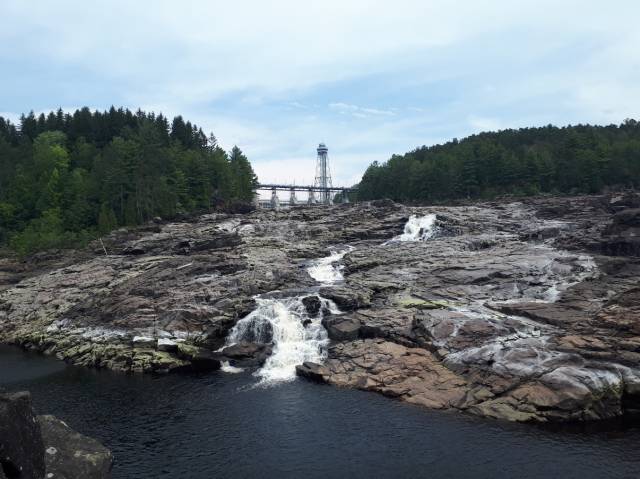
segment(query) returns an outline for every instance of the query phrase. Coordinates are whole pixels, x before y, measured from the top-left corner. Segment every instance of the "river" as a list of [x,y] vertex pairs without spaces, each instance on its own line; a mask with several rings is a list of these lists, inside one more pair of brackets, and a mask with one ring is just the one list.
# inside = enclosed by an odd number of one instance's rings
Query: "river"
[[300,379],[257,388],[260,379],[248,373],[156,376],[123,374],[73,367],[50,358],[7,347],[0,347],[0,383],[7,390],[31,390],[37,411],[56,415],[81,432],[100,440],[115,453],[114,478],[315,477],[535,478],[541,477],[588,478],[634,478],[640,469],[640,427],[613,428],[597,431],[561,431],[476,418],[455,412],[430,411],[370,393],[314,384]]

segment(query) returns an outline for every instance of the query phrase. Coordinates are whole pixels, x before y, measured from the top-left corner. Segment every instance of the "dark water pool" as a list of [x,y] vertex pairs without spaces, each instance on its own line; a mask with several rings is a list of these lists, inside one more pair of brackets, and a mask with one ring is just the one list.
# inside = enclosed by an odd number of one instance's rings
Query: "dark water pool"
[[114,478],[337,477],[514,478],[640,478],[640,428],[634,427],[596,432],[557,432],[530,426],[507,424],[450,413],[425,410],[369,393],[313,384],[300,380],[267,389],[251,387],[256,381],[248,374],[215,373],[204,375],[155,377],[125,375],[70,367],[52,359],[2,347],[0,351],[0,384],[7,390],[31,390],[38,412],[56,414],[79,431],[97,438],[110,447],[116,458]]

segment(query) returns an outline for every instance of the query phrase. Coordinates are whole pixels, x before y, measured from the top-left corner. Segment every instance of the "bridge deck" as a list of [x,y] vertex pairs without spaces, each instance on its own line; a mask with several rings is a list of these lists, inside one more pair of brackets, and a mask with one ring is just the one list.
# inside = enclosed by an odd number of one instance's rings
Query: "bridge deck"
[[264,184],[260,183],[257,187],[258,190],[267,190],[302,191],[334,191],[338,192],[343,191],[352,191],[356,188],[350,187],[341,187],[337,186],[325,187],[310,185],[302,185],[280,184]]

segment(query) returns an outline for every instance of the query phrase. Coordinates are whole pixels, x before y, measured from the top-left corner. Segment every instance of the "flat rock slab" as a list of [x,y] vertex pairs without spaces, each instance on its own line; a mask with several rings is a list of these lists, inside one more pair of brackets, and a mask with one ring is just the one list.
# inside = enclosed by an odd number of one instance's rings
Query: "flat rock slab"
[[469,388],[465,379],[457,375],[445,367],[428,351],[418,348],[410,348],[391,342],[378,339],[364,339],[332,346],[329,351],[329,357],[322,370],[317,370],[313,373],[322,375],[325,381],[331,384],[379,392],[387,396],[398,397],[406,401],[435,409],[458,407],[462,406]]

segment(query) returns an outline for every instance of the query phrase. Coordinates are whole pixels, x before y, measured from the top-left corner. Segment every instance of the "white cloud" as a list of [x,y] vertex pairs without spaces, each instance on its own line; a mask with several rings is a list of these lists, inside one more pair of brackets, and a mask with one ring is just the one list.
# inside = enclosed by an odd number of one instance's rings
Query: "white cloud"
[[473,115],[468,116],[468,121],[473,130],[477,132],[488,131],[493,131],[497,130],[504,129],[504,127],[498,119],[493,118],[481,117]]
[[362,118],[367,118],[373,116],[393,116],[397,113],[390,109],[385,110],[373,108],[369,108],[340,102],[335,102],[333,103],[329,103],[329,109],[336,111],[341,114],[348,114],[355,117]]
[[[336,179],[343,185],[353,181],[372,160],[384,161],[392,154],[481,130],[550,123],[587,122],[617,122],[640,112],[640,88],[637,81],[640,64],[640,34],[636,24],[640,14],[640,2],[622,0],[613,5],[596,0],[524,0],[520,1],[472,0],[453,2],[442,0],[325,0],[317,3],[292,0],[218,2],[193,0],[178,5],[171,0],[88,2],[77,0],[3,0],[0,6],[0,108],[10,111],[57,108],[59,104],[87,103],[104,109],[114,102],[184,116],[215,134],[226,149],[237,144],[249,155],[261,177],[303,180],[311,178],[317,142],[327,141]],[[15,90],[22,86],[33,105],[11,105]]]
[[4,112],[0,111],[0,117],[4,117],[3,118],[8,120],[15,125],[19,125],[19,121],[20,115],[19,113],[11,112]]

